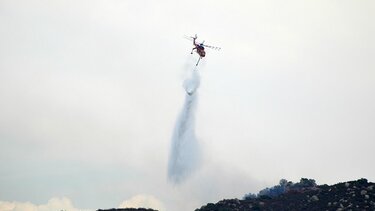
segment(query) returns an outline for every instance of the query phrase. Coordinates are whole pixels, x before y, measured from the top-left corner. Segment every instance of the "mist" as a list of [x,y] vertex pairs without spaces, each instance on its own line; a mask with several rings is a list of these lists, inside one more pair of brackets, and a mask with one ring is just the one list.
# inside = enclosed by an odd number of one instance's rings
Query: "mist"
[[195,133],[195,129],[194,125],[195,121],[195,112],[197,104],[197,97],[198,99],[197,90],[200,83],[200,79],[197,68],[189,71],[188,75],[184,81],[183,86],[186,92],[185,101],[182,109],[177,119],[173,133],[171,143],[171,147],[168,166],[168,180],[173,183],[176,184],[183,182],[190,175],[196,170],[199,165],[200,157],[200,151],[198,141]]

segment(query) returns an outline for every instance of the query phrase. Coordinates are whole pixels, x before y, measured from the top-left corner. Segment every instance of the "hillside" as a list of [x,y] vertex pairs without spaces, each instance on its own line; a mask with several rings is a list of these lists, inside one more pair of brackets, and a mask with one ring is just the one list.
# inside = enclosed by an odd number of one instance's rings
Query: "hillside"
[[367,181],[366,179],[360,179],[360,180],[341,183],[336,184],[331,186],[327,185],[321,185],[317,186],[305,187],[298,189],[290,189],[283,193],[274,197],[266,195],[259,195],[255,197],[247,197],[243,200],[235,199],[228,199],[217,202],[216,204],[210,203],[194,211],[216,211],[235,210],[239,211],[266,210],[275,210],[279,211],[288,210],[333,210],[337,211],[344,210],[375,210],[375,184]]
[[[257,194],[246,194],[244,199],[225,199],[215,203],[209,203],[194,211],[229,211],[233,210],[240,211],[289,211],[314,210],[318,211],[325,210],[333,211],[356,210],[375,210],[375,183],[369,182],[365,179],[340,183],[333,185],[316,185],[314,180],[302,178],[300,182],[296,183],[289,182],[285,180],[281,180],[279,185],[262,190]],[[153,209],[135,208],[127,208],[123,209],[110,209],[104,210],[100,209],[97,211],[154,211]]]

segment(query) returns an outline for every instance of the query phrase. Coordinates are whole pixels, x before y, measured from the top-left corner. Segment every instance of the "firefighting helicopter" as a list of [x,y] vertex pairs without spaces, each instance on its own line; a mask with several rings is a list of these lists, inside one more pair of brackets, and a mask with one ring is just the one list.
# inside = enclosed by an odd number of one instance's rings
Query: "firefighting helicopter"
[[196,64],[196,66],[198,65],[200,60],[204,57],[205,57],[206,53],[205,51],[205,47],[210,48],[215,50],[219,50],[222,48],[213,46],[206,45],[205,46],[204,41],[200,43],[196,43],[197,35],[196,33],[195,36],[185,36],[185,38],[191,41],[193,41],[194,48],[192,49],[191,54],[193,54],[193,51],[196,50],[196,52],[199,56],[199,58]]

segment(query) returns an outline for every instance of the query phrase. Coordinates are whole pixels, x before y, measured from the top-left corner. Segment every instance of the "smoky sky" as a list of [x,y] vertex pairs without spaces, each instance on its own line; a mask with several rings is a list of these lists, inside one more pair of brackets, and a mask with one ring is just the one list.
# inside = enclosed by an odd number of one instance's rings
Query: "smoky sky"
[[[255,192],[275,184],[282,178],[297,182],[302,177],[313,178],[320,184],[362,178],[375,180],[375,170],[369,167],[374,162],[375,108],[375,46],[374,1],[237,1],[233,2],[201,1],[88,1],[2,0],[0,7],[0,201],[40,204],[47,204],[50,199],[62,198],[64,202],[72,201],[75,207],[86,209],[112,208],[138,196],[147,196],[168,210],[195,209],[203,204],[226,198],[242,197],[246,193]],[[171,136],[185,100],[185,92],[182,83],[187,73],[186,60],[198,60],[197,54],[190,55],[192,43],[182,37],[195,35],[206,44],[221,47],[219,52],[208,49],[200,70],[199,105],[195,111],[195,132],[202,154],[200,168],[183,184],[177,187],[167,182]]]

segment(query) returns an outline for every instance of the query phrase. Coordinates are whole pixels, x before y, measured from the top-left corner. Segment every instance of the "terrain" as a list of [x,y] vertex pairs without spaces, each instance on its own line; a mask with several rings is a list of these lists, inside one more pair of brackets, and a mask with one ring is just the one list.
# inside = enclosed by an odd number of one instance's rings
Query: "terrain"
[[[303,178],[297,183],[293,183],[286,180],[280,180],[280,184],[273,187],[262,190],[257,194],[247,194],[241,199],[224,199],[216,203],[209,203],[195,210],[196,211],[229,211],[233,210],[238,211],[291,211],[310,210],[315,211],[327,210],[331,211],[356,210],[375,210],[375,183],[369,182],[365,179],[361,179],[353,181],[344,182],[333,185],[316,185],[315,180]],[[137,208],[127,208],[123,209],[111,209],[103,210],[99,209],[98,211],[153,211],[153,209]]]

